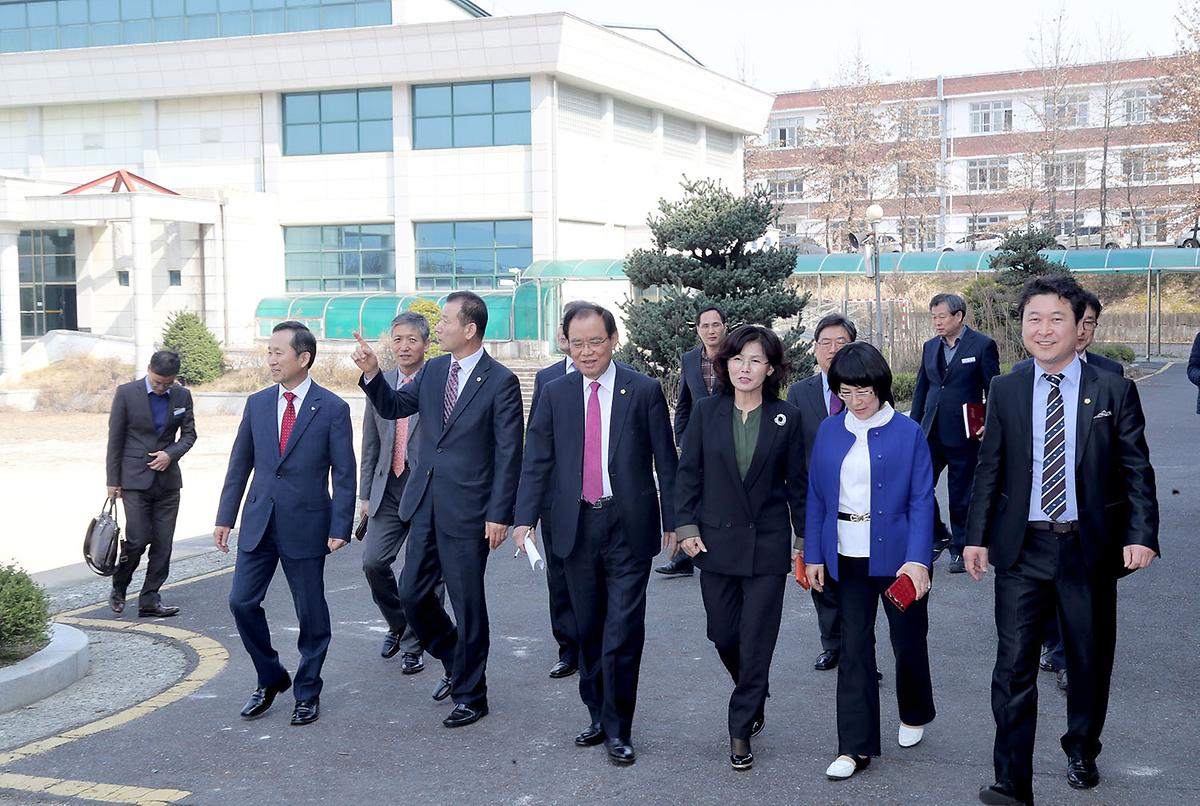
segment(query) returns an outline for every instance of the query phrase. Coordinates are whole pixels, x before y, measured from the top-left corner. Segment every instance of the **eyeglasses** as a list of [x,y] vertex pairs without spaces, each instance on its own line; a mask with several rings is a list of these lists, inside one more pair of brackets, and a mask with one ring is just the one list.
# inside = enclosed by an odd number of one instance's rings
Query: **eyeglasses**
[[816,342],[817,346],[824,348],[836,345],[839,349],[849,343],[849,340],[842,338],[835,339],[827,338],[823,338]]
[[569,345],[572,350],[581,350],[586,346],[590,347],[594,349],[598,349],[608,342],[608,338],[595,337],[585,341],[583,340],[573,340],[569,341]]
[[1093,331],[1097,329],[1099,325],[1098,321],[1092,320],[1084,319],[1081,324],[1085,330],[1089,330]]
[[876,394],[873,388],[846,391],[848,390],[843,390],[838,392],[837,396],[844,401],[852,401],[860,402],[869,400]]
[[756,369],[767,366],[768,362],[760,358],[754,356],[748,357],[744,357],[740,355],[736,355],[729,358],[728,363],[733,366]]

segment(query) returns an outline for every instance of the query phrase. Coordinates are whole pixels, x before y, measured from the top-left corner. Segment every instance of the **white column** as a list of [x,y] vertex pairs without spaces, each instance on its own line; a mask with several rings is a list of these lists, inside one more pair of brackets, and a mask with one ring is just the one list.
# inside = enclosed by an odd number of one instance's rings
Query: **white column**
[[26,171],[30,177],[39,178],[43,176],[45,168],[42,107],[27,107],[26,114],[26,151],[27,155],[26,164]]
[[153,100],[141,101],[142,132],[141,137],[141,146],[142,154],[140,170],[143,176],[156,182],[161,181],[158,175],[160,162],[159,153],[159,133],[157,101]]
[[545,73],[531,76],[531,126],[530,211],[532,216],[533,256],[535,260],[546,259],[556,259],[558,255],[558,240],[557,199],[554,194],[555,126],[555,94],[554,79]]
[[130,236],[131,246],[130,283],[133,299],[134,369],[139,376],[148,364],[154,350],[155,336],[153,313],[152,262],[152,234],[149,218],[140,212],[140,198],[135,194],[130,198],[131,206]]
[[411,164],[413,155],[412,144],[412,125],[411,84],[397,84],[392,86],[393,130],[393,153],[394,165],[391,204],[394,223],[395,271],[396,290],[402,292],[416,289],[415,235],[412,220]]
[[0,227],[0,326],[2,326],[2,354],[5,379],[13,380],[19,377],[20,358],[22,353],[19,288],[18,232],[16,228]]

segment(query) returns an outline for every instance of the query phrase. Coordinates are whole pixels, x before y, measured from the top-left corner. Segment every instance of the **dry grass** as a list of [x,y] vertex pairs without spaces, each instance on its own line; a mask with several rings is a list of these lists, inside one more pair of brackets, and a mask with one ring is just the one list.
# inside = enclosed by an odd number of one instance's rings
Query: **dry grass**
[[117,386],[131,379],[134,374],[132,365],[123,363],[114,358],[98,359],[85,356],[72,356],[42,369],[26,374],[16,388],[39,389],[38,408],[51,411],[74,411],[103,412],[108,411],[112,395]]
[[[265,357],[258,357],[244,362],[239,368],[229,370],[219,378],[206,384],[192,387],[193,391],[204,392],[250,393],[274,384]],[[356,391],[361,373],[354,365],[333,360],[333,357],[321,356],[322,360],[317,361],[311,374],[312,379],[319,385],[336,392],[342,393]]]

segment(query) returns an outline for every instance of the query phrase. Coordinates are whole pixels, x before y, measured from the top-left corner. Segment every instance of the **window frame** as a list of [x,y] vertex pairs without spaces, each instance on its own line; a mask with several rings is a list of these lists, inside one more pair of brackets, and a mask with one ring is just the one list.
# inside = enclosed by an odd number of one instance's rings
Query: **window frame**
[[[1011,100],[1007,99],[1000,100],[973,102],[969,104],[969,129],[971,134],[989,134],[1009,132],[1013,131],[1013,105]],[[1000,119],[997,125],[996,114],[999,113]]]
[[[532,144],[532,81],[528,77],[462,82],[443,82],[431,84],[414,84],[411,89],[412,121],[411,134],[412,150],[431,150],[453,148],[501,147],[514,145],[525,146]],[[490,87],[490,101],[487,109],[469,107],[460,112],[455,110],[460,104],[466,106],[473,102],[465,90],[486,85]],[[429,111],[421,108],[425,101],[420,97],[429,91],[444,88],[449,90],[449,106]],[[501,96],[499,91],[521,84],[526,85],[523,100],[512,106],[512,99]],[[468,129],[468,123],[483,124],[483,118],[488,118],[487,129],[489,137],[467,141],[469,134],[482,134],[482,130]],[[428,143],[426,139],[435,136],[434,126],[439,121],[445,128],[437,142]],[[501,126],[515,125],[514,134],[500,137]],[[459,143],[460,121],[463,142]]]

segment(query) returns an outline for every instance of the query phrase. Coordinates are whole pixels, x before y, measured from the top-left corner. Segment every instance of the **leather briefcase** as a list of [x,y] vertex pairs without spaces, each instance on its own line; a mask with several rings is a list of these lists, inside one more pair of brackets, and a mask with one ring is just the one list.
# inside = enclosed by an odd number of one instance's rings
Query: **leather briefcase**
[[120,562],[124,557],[124,542],[121,538],[121,530],[116,519],[116,498],[107,498],[98,516],[92,519],[85,535],[83,550],[85,562],[97,574],[103,576],[112,576]]

